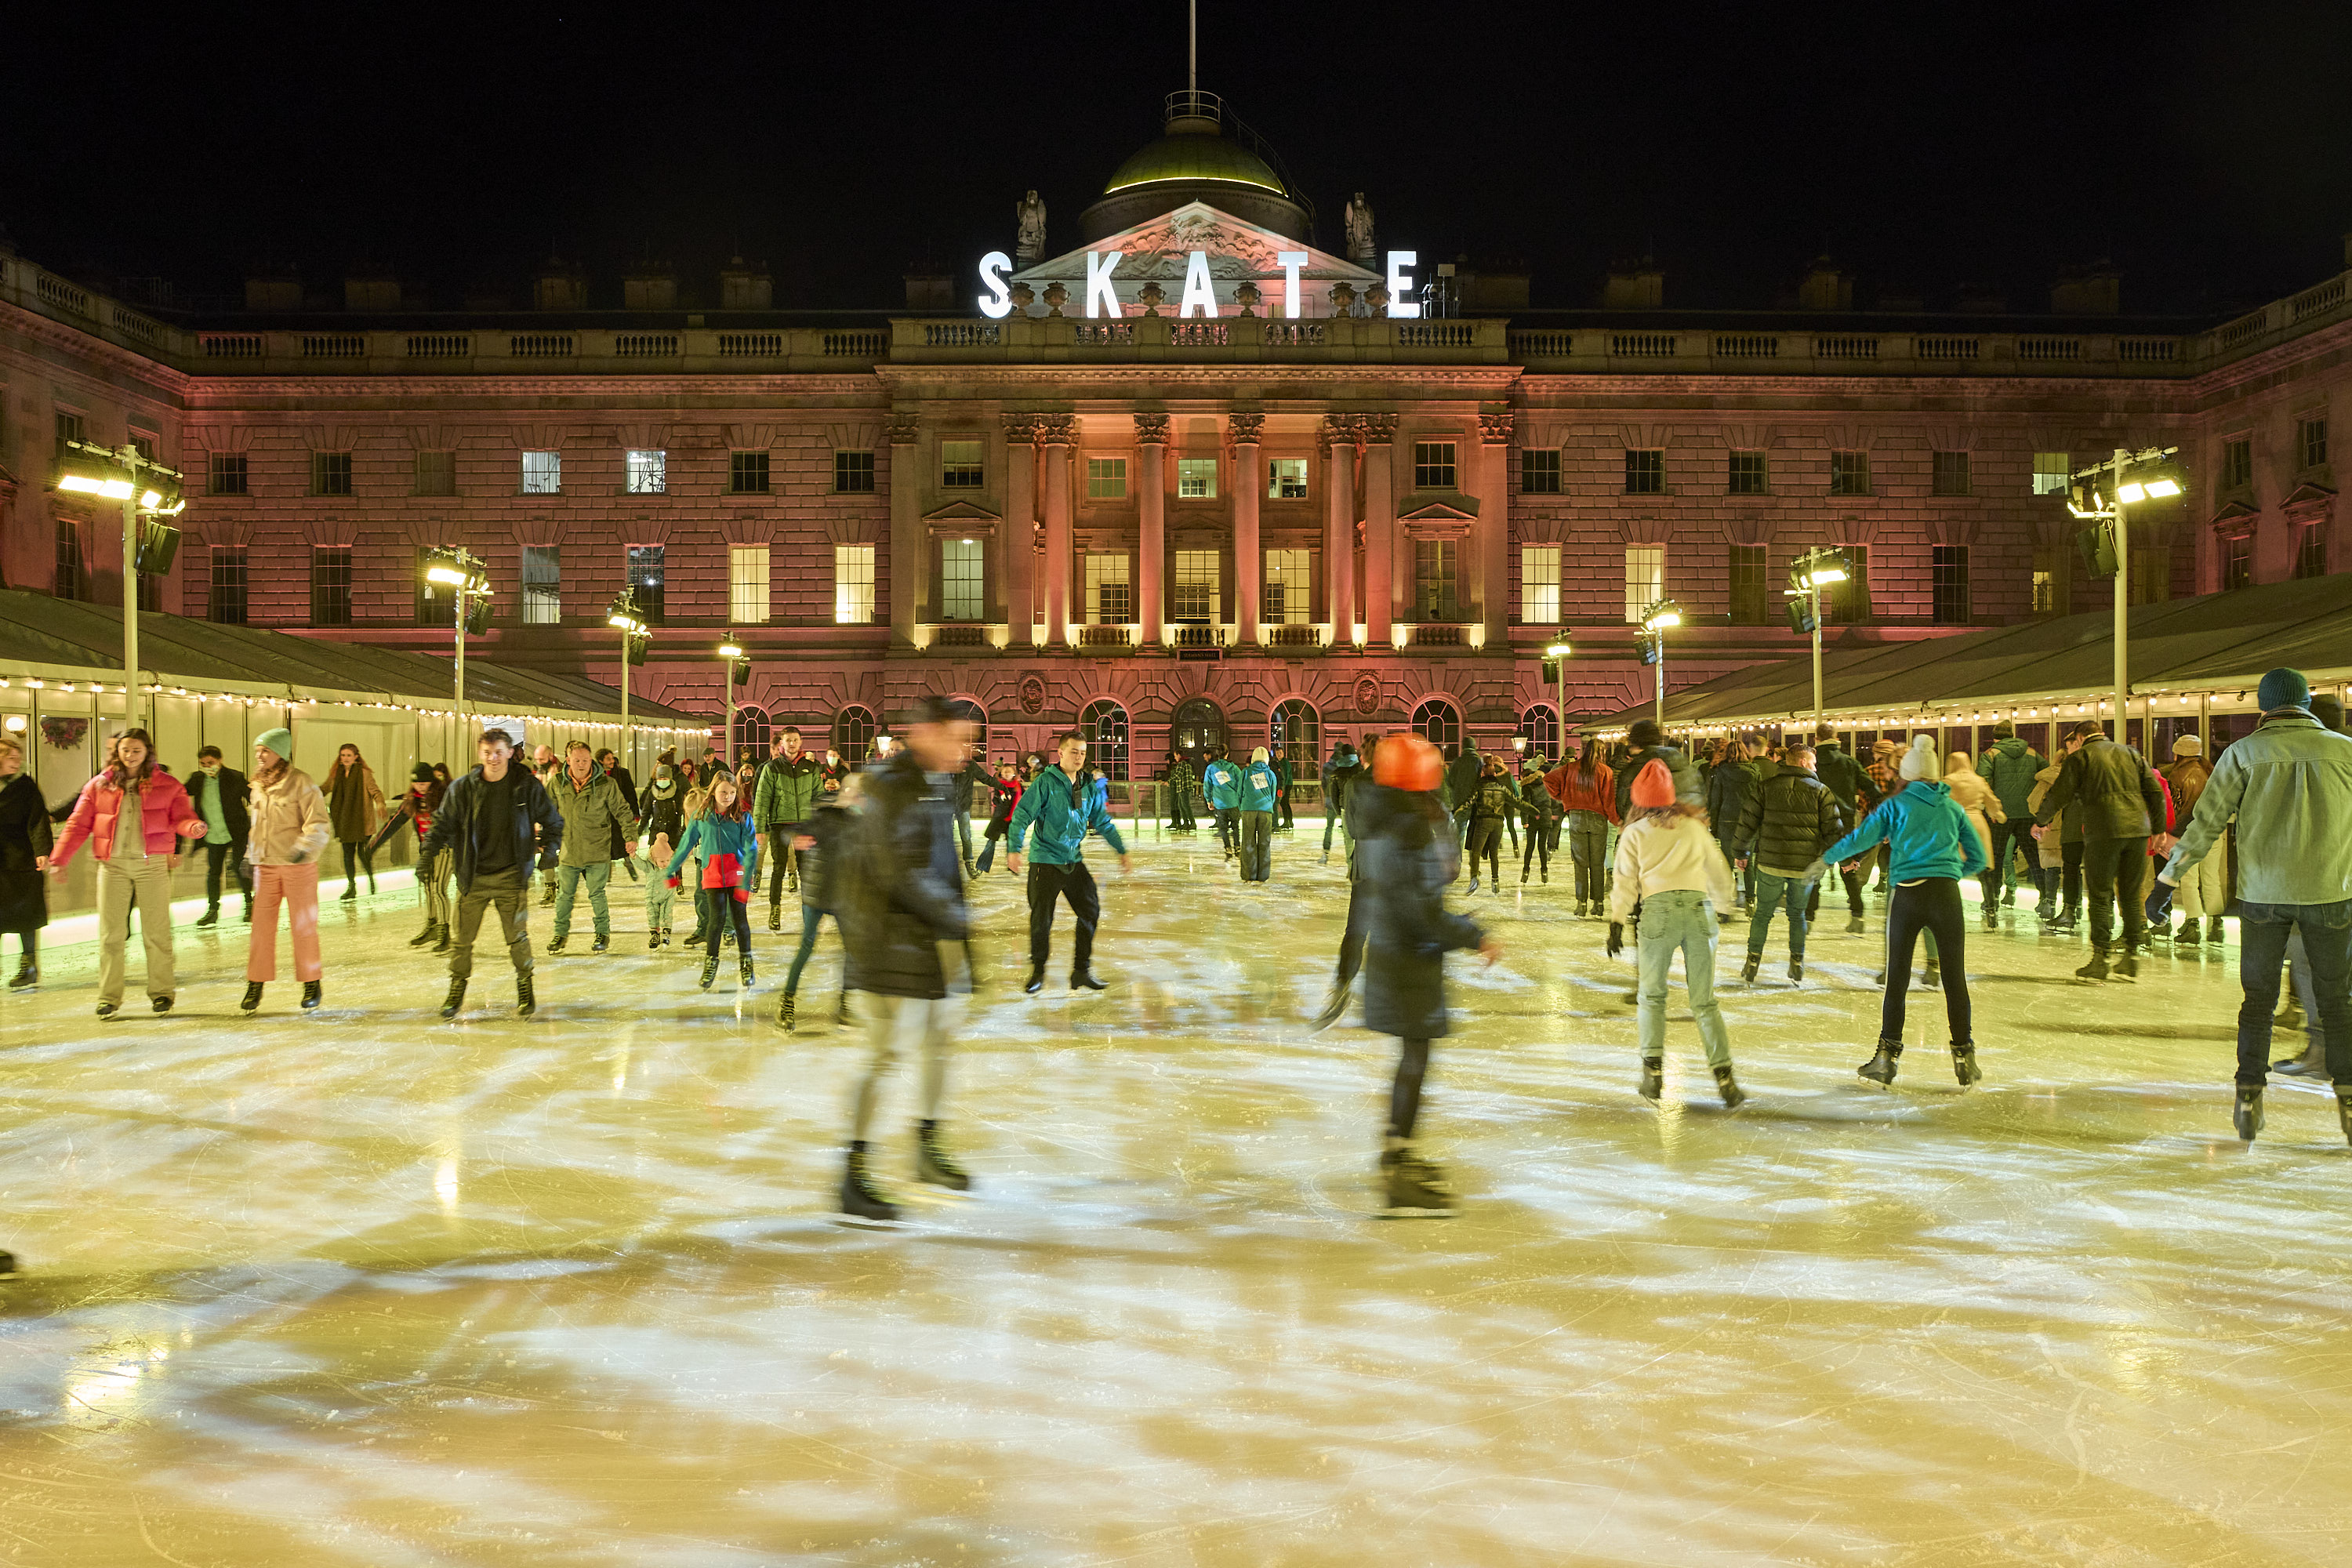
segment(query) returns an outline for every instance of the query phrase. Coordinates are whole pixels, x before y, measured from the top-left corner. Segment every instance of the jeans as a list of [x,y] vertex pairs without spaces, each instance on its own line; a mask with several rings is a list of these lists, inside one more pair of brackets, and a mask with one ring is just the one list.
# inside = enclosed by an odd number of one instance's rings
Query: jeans
[[1089,868],[1082,859],[1061,865],[1033,860],[1028,863],[1026,887],[1030,916],[1030,956],[1033,968],[1042,971],[1049,956],[1052,924],[1057,900],[1067,900],[1075,922],[1074,975],[1089,973],[1093,940],[1101,911],[1098,892]]
[[1239,812],[1237,808],[1214,808],[1216,826],[1222,847],[1228,856],[1238,853]]
[[282,900],[287,911],[297,979],[307,982],[322,980],[323,971],[319,933],[319,864],[314,860],[303,865],[264,865],[257,868],[255,914],[250,926],[246,979],[250,983],[267,983],[276,978],[278,910]]
[[859,1143],[866,1139],[883,1079],[892,1070],[901,1051],[919,1049],[923,1060],[919,1099],[920,1121],[935,1121],[942,1099],[950,1050],[971,989],[964,943],[941,942],[937,947],[947,994],[939,1000],[868,994],[867,1032],[872,1061],[853,1099],[851,1137]]
[[2148,858],[2147,835],[2134,837],[2092,837],[2085,842],[2082,863],[2090,901],[2091,937],[2094,949],[2104,951],[2116,944],[2113,917],[2119,904],[2121,914],[2121,945],[2137,948],[2146,940],[2146,913],[2139,889]]
[[1474,881],[1478,878],[1480,860],[1486,861],[1489,882],[1499,887],[1500,879],[1497,860],[1506,818],[1480,816],[1472,818],[1468,838],[1466,858]]
[[1637,937],[1639,979],[1637,1025],[1641,1055],[1645,1060],[1664,1058],[1668,981],[1673,956],[1677,950],[1684,954],[1686,984],[1693,1011],[1710,1068],[1731,1066],[1728,1036],[1714,994],[1714,967],[1719,928],[1706,894],[1694,890],[1671,890],[1649,895],[1643,902]]
[[961,859],[967,865],[971,863],[973,857],[969,805],[952,811],[955,831],[959,845]]
[[1895,888],[1887,914],[1887,979],[1882,1006],[1881,1039],[1899,1048],[1904,1036],[1906,994],[1917,941],[1923,931],[1932,935],[1934,951],[1939,953],[1950,1041],[1954,1045],[1972,1044],[1972,1012],[1965,976],[1965,912],[1956,878],[1927,878]]
[[2309,1021],[2323,1041],[2328,1076],[2340,1089],[2352,1086],[2352,900],[2311,906],[2261,903],[2241,899],[2240,912],[2242,1007],[2239,1013],[2237,1084],[2242,1088],[2261,1088],[2268,1075],[2273,1014],[2278,1005],[2282,971],[2291,933],[2301,933],[2319,1013]]
[[585,883],[596,937],[609,938],[610,919],[606,889],[612,871],[611,861],[600,861],[585,867],[564,865],[558,867],[559,890],[553,916],[552,940],[560,942],[567,939],[578,889]]
[[495,910],[500,924],[501,934],[517,976],[528,979],[533,971],[528,924],[528,870],[511,868],[502,871],[477,875],[470,889],[461,892],[457,903],[457,929],[451,951],[450,974],[453,981],[467,981],[473,969],[473,950],[485,913]]
[[1241,876],[1244,880],[1262,882],[1270,879],[1271,840],[1276,814],[1266,811],[1244,811],[1240,813]]
[[[794,996],[803,969],[814,948],[821,924],[827,912],[814,906],[803,903],[802,907],[802,932],[799,945],[790,967],[784,989],[784,996]],[[839,935],[839,920],[835,917],[836,934]]]
[[1999,884],[2004,890],[2013,890],[2016,883],[2015,868],[2016,857],[2021,851],[2029,858],[2029,863],[2038,864],[2036,844],[2031,836],[2032,820],[2021,814],[2007,821],[1990,824],[1992,870],[1999,879]]
[[253,884],[242,857],[233,854],[239,847],[233,842],[212,843],[208,841],[202,844],[206,856],[205,894],[209,911],[217,911],[225,885],[224,868],[226,864],[243,895],[249,903],[253,896]]
[[1327,855],[1331,847],[1333,835],[1336,829],[1340,836],[1344,849],[1349,837],[1346,830],[1343,811],[1327,796],[1325,806],[1325,822],[1322,848]]
[[1805,949],[1808,900],[1818,886],[1801,878],[1785,878],[1759,868],[1756,870],[1756,890],[1748,941],[1748,952],[1751,959],[1761,958],[1775,914],[1785,906],[1790,929],[1789,946],[1791,962],[1801,961]]
[[1568,815],[1569,845],[1575,875],[1577,902],[1599,904],[1606,900],[1608,863],[1605,858],[1609,824],[1601,813],[1574,810]]

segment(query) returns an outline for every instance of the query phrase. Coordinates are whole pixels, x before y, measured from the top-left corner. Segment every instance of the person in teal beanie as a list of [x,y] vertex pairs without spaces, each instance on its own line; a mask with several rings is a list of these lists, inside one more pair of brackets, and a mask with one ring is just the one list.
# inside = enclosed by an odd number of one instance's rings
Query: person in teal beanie
[[1986,870],[1988,859],[1967,816],[1943,783],[1935,736],[1920,734],[1902,758],[1899,770],[1905,786],[1886,796],[1860,824],[1806,868],[1805,880],[1816,882],[1830,866],[1854,858],[1884,842],[1891,847],[1889,876],[1895,886],[1887,915],[1888,955],[1880,1037],[1874,1057],[1857,1070],[1862,1078],[1891,1085],[1903,1050],[1906,1001],[1916,945],[1922,931],[1929,931],[1945,960],[1943,982],[1955,1075],[1963,1088],[1979,1080],[1965,970],[1966,917],[1958,889],[1959,879]]

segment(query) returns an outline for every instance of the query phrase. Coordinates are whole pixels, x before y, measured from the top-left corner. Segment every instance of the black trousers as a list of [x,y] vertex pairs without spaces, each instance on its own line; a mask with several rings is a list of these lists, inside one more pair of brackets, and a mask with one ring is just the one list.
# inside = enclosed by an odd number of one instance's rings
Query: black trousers
[[1086,863],[1081,860],[1064,865],[1040,862],[1033,858],[1028,865],[1026,886],[1030,914],[1030,955],[1033,967],[1042,971],[1049,957],[1051,931],[1057,900],[1066,900],[1076,923],[1073,973],[1088,973],[1095,932],[1101,913],[1097,888]]
[[1412,1138],[1432,1044],[1427,1038],[1401,1038],[1401,1054],[1392,1084],[1390,1131],[1394,1137]]
[[1274,812],[1274,826],[1277,829],[1290,829],[1296,826],[1292,809],[1289,788],[1278,792]]
[[1529,868],[1539,855],[1543,870],[1548,874],[1549,860],[1557,841],[1558,825],[1530,822],[1522,857],[1521,881],[1525,880]]
[[1350,894],[1347,920],[1339,949],[1334,984],[1334,990],[1348,988],[1360,969],[1366,944],[1369,916],[1369,896],[1361,880],[1356,879],[1350,881]]
[[362,869],[369,879],[372,892],[373,889],[373,857],[362,841],[341,841],[346,882],[355,883]]
[[1477,878],[1479,860],[1486,859],[1489,882],[1499,884],[1498,854],[1506,819],[1499,817],[1474,817],[1471,821],[1467,845],[1467,859],[1473,879]]
[[2004,822],[1990,824],[1992,868],[2003,889],[2013,889],[2016,882],[2015,870],[2017,854],[2021,851],[2028,858],[2029,866],[2038,867],[2038,848],[2031,835],[2032,822],[2027,818],[2016,817]]
[[2063,865],[2062,874],[2063,912],[2068,915],[2079,914],[2083,903],[2084,868],[2086,842],[2078,839],[2065,842],[2062,847]]
[[1887,915],[1888,960],[1887,981],[1882,1009],[1881,1040],[1899,1047],[1904,1035],[1906,994],[1919,932],[1932,931],[1940,961],[1950,1040],[1954,1044],[1972,1044],[1972,1012],[1965,975],[1966,916],[1956,878],[1927,878],[1894,888]]
[[737,899],[732,889],[708,889],[708,895],[717,907],[709,919],[705,935],[708,955],[714,960],[718,957],[723,936],[731,921],[740,957],[749,961],[751,934],[748,902]]
[[217,844],[205,843],[206,865],[205,890],[208,909],[217,910],[225,887],[224,866],[228,867],[240,891],[248,901],[252,895],[252,887],[243,858],[233,857],[237,846],[233,842]]
[[769,864],[768,898],[772,910],[782,903],[788,874],[796,871],[796,854],[792,846],[802,827],[799,823],[774,823],[760,830],[767,837],[765,848]]
[[2146,910],[2139,894],[2139,878],[2147,858],[2147,837],[2116,838],[2093,837],[2084,844],[2081,867],[2088,887],[2092,943],[2095,949],[2107,950],[2116,941],[2115,915],[2121,914],[2121,943],[2137,947],[2146,938]]

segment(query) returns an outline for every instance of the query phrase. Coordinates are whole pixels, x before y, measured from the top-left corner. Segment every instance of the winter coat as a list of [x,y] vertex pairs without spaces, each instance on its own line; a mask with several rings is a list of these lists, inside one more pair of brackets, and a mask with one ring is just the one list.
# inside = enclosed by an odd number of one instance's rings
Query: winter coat
[[1611,920],[1618,924],[1628,921],[1643,898],[1670,890],[1704,892],[1719,910],[1736,903],[1737,891],[1727,858],[1704,822],[1695,817],[1643,817],[1628,825],[1619,836],[1609,900]]
[[1547,831],[1564,816],[1564,810],[1548,787],[1544,772],[1538,766],[1530,764],[1522,773],[1517,782],[1521,815],[1531,829]]
[[1745,760],[1724,760],[1706,775],[1706,804],[1712,829],[1719,838],[1727,837],[1740,819],[1748,803],[1760,784],[1761,779],[1754,764]]
[[656,837],[667,837],[674,847],[682,841],[685,826],[683,812],[684,788],[674,774],[668,781],[657,777],[648,784],[640,798],[639,836],[648,842]]
[[1801,872],[1842,836],[1851,819],[1832,792],[1811,772],[1782,765],[1748,795],[1740,815],[1725,834],[1725,848],[1733,856],[1748,859],[1758,868],[1784,876]]
[[753,797],[751,817],[760,831],[764,832],[777,825],[806,821],[822,789],[823,768],[820,762],[804,752],[789,760],[772,755],[760,771]]
[[331,830],[327,804],[318,785],[306,773],[289,765],[273,780],[251,788],[252,819],[246,858],[255,866],[288,866],[316,862],[331,842]]
[[1024,793],[1024,787],[1018,779],[1005,779],[999,776],[991,778],[991,813],[988,826],[992,836],[1000,837],[1009,830],[1011,819]]
[[1517,819],[1520,806],[1519,792],[1516,783],[1508,773],[1482,773],[1467,799],[1468,815],[1473,821],[1490,819],[1508,821]]
[[838,911],[843,879],[839,865],[845,852],[847,836],[856,829],[856,814],[839,802],[837,794],[822,795],[809,816],[800,826],[800,836],[812,839],[812,847],[798,850],[800,898],[803,905],[830,914]]
[[1596,760],[1591,784],[1579,784],[1578,764],[1570,761],[1545,774],[1546,788],[1560,802],[1563,811],[1601,814],[1612,825],[1622,820],[1616,804],[1615,775],[1608,765]]
[[2035,815],[2045,825],[2071,804],[2075,806],[2075,826],[2084,838],[2125,838],[2145,837],[2162,830],[2165,818],[2164,800],[2152,773],[2139,754],[2102,735],[2087,740],[2062,763],[2059,775]]
[[1207,763],[1202,771],[1202,783],[1207,803],[1213,810],[1237,809],[1240,796],[1240,773],[1234,763],[1220,757]]
[[1835,741],[1823,741],[1816,743],[1816,774],[1847,811],[1851,820],[1857,820],[1876,799],[1876,792],[1863,766]]
[[1631,793],[1633,783],[1647,762],[1654,758],[1664,763],[1672,775],[1677,803],[1703,806],[1706,797],[1706,783],[1688,753],[1668,745],[1639,749],[1632,753],[1616,770],[1613,783],[1614,821],[1624,822],[1632,812]]
[[1987,864],[1990,866],[1992,839],[1990,824],[2007,821],[2007,811],[1988,780],[1971,770],[1954,770],[1947,773],[1945,780],[1953,799],[1965,812],[1983,847]]
[[1365,1026],[1375,1031],[1406,1038],[1434,1039],[1448,1033],[1442,963],[1445,952],[1480,947],[1485,934],[1474,921],[1445,910],[1442,891],[1458,872],[1458,847],[1441,803],[1434,797],[1372,784],[1356,792],[1360,800],[1354,817],[1360,873],[1357,891],[1366,900]]
[[382,822],[386,803],[370,765],[362,762],[338,773],[331,769],[328,783],[322,786],[328,802],[335,839],[345,843],[362,844],[369,840]]
[[0,785],[0,932],[20,933],[40,930],[47,921],[46,879],[35,861],[50,854],[55,838],[48,806],[35,780],[21,771]]
[[1245,812],[1274,812],[1282,789],[1281,782],[1273,764],[1252,762],[1240,769],[1239,807]]
[[1199,791],[1199,779],[1189,762],[1180,756],[1171,760],[1167,770],[1166,780],[1171,802],[1181,804],[1189,802]]
[[[2062,868],[2063,864],[2063,846],[2073,825],[2070,815],[2057,831],[2042,834],[2037,839],[2038,863],[2045,868]],[[2037,815],[2043,800],[2060,774],[2061,767],[2052,763],[2037,773],[2028,801],[2028,818]]]
[[1347,795],[1362,773],[1359,753],[1351,745],[1341,743],[1335,746],[1324,771],[1322,779],[1326,814],[1344,813]]
[[1453,762],[1449,763],[1444,777],[1444,801],[1449,810],[1458,816],[1468,809],[1485,766],[1485,760],[1472,746],[1465,744]]
[[674,885],[681,880],[682,869],[690,856],[702,860],[698,886],[704,889],[730,890],[739,900],[747,902],[757,881],[761,853],[757,829],[748,816],[725,816],[709,810],[688,826],[663,874]]
[[413,831],[420,844],[430,829],[434,813],[425,807],[418,790],[420,786],[413,785],[410,789],[402,793],[390,805],[383,822],[364,847],[364,853],[371,857],[394,837],[404,824],[413,825]]
[[964,767],[954,775],[950,785],[951,803],[959,814],[968,817],[971,814],[974,800],[992,784],[993,774],[976,759],[967,761]]
[[1977,769],[2000,802],[2006,817],[2023,819],[2034,815],[2028,799],[2041,772],[2049,762],[2021,739],[2011,736],[1997,739],[1978,761]]
[[[110,779],[110,770],[94,776],[80,792],[51,854],[52,868],[68,865],[84,840],[90,840],[93,855],[101,862],[110,860],[115,851],[119,816],[127,792]],[[201,840],[210,830],[209,823],[193,812],[181,782],[159,769],[151,772],[140,795],[143,847],[149,857],[174,856],[182,851],[180,839]]]
[[1100,834],[1118,854],[1127,853],[1124,844],[1105,805],[1084,778],[1073,780],[1057,766],[1046,768],[1023,793],[1007,823],[1007,851],[1021,855],[1024,839],[1035,829],[1029,858],[1040,864],[1066,865],[1082,861],[1084,839],[1090,830]]
[[937,951],[939,942],[965,941],[971,932],[961,863],[949,801],[908,753],[900,752],[867,771],[865,795],[841,869],[846,879],[835,910],[844,930],[847,987],[877,994],[934,999],[946,996],[945,977]]
[[2213,772],[2202,757],[2189,757],[2174,763],[2158,773],[2170,788],[2176,822],[2185,824],[2192,816],[2199,800]]
[[562,865],[583,868],[614,859],[614,840],[616,835],[625,839],[634,829],[635,819],[614,782],[593,763],[585,783],[575,783],[567,770],[546,782],[545,787],[562,820]]
[[207,795],[216,793],[232,847],[232,858],[242,860],[246,856],[246,842],[250,831],[250,785],[247,774],[224,765],[216,774],[208,774],[200,767],[189,777],[186,786],[194,813],[211,821],[205,808]]
[[484,837],[500,831],[513,836],[512,863],[527,887],[534,858],[534,834],[539,839],[540,869],[554,867],[564,834],[564,822],[538,776],[520,763],[509,763],[507,778],[511,781],[511,810],[505,824],[482,819],[481,808],[488,782],[479,764],[450,784],[430,831],[419,847],[419,860],[426,861],[446,849],[452,852],[457,884],[461,894],[471,889]]
[[1890,879],[1897,884],[1920,879],[1972,877],[1988,868],[1990,860],[1965,811],[1954,801],[1948,785],[1919,779],[1882,801],[1863,821],[1820,858],[1832,865],[1853,859],[1884,841],[1891,846]]
[[2352,899],[2352,739],[2326,729],[2306,712],[2268,717],[2252,733],[2230,744],[2221,754],[2163,875],[2172,882],[2212,850],[2233,817],[2237,824],[2237,895],[2242,900],[2267,904],[2324,905]]

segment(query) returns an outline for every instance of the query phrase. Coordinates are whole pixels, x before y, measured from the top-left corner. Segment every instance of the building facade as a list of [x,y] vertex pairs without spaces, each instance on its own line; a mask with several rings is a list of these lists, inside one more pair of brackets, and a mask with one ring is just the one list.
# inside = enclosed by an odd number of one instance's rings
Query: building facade
[[1303,762],[1365,731],[1412,724],[1441,739],[1559,749],[1560,693],[1543,650],[1566,639],[1566,720],[1620,711],[1651,690],[1629,624],[1654,598],[1682,605],[1663,669],[1677,684],[1800,650],[1781,595],[1790,559],[1817,544],[1846,548],[1859,569],[1829,617],[1837,642],[1914,638],[2098,606],[2109,589],[2083,574],[2062,477],[2118,447],[2179,444],[2192,476],[2187,498],[2134,518],[2135,595],[2180,595],[2344,569],[2328,437],[2352,332],[2346,274],[2230,322],[2147,321],[2116,314],[2113,285],[2068,285],[2050,314],[1852,310],[1836,274],[1817,268],[1789,311],[1709,314],[1665,310],[1654,274],[1626,274],[1591,310],[1528,310],[1523,279],[1447,274],[1378,248],[1363,198],[1349,203],[1342,252],[1321,249],[1297,192],[1200,96],[1188,95],[1080,220],[1081,246],[1049,256],[1043,210],[1024,203],[1016,250],[966,278],[908,280],[916,309],[882,318],[773,310],[757,268],[730,269],[704,310],[658,273],[626,279],[616,308],[592,308],[588,280],[551,265],[524,309],[415,310],[393,280],[355,275],[331,301],[257,279],[242,312],[144,310],[0,253],[0,570],[8,584],[81,598],[120,598],[120,522],[48,483],[57,437],[142,443],[187,475],[184,548],[148,603],[181,615],[435,651],[450,647],[450,605],[421,581],[421,552],[461,545],[489,563],[497,613],[471,656],[617,681],[621,649],[606,609],[626,589],[655,631],[637,693],[718,715],[727,700],[722,642],[751,653],[740,739],[788,721],[856,753],[908,698],[935,691],[971,703],[1002,756],[1083,725],[1118,775],[1149,776],[1174,751],[1274,742]]

